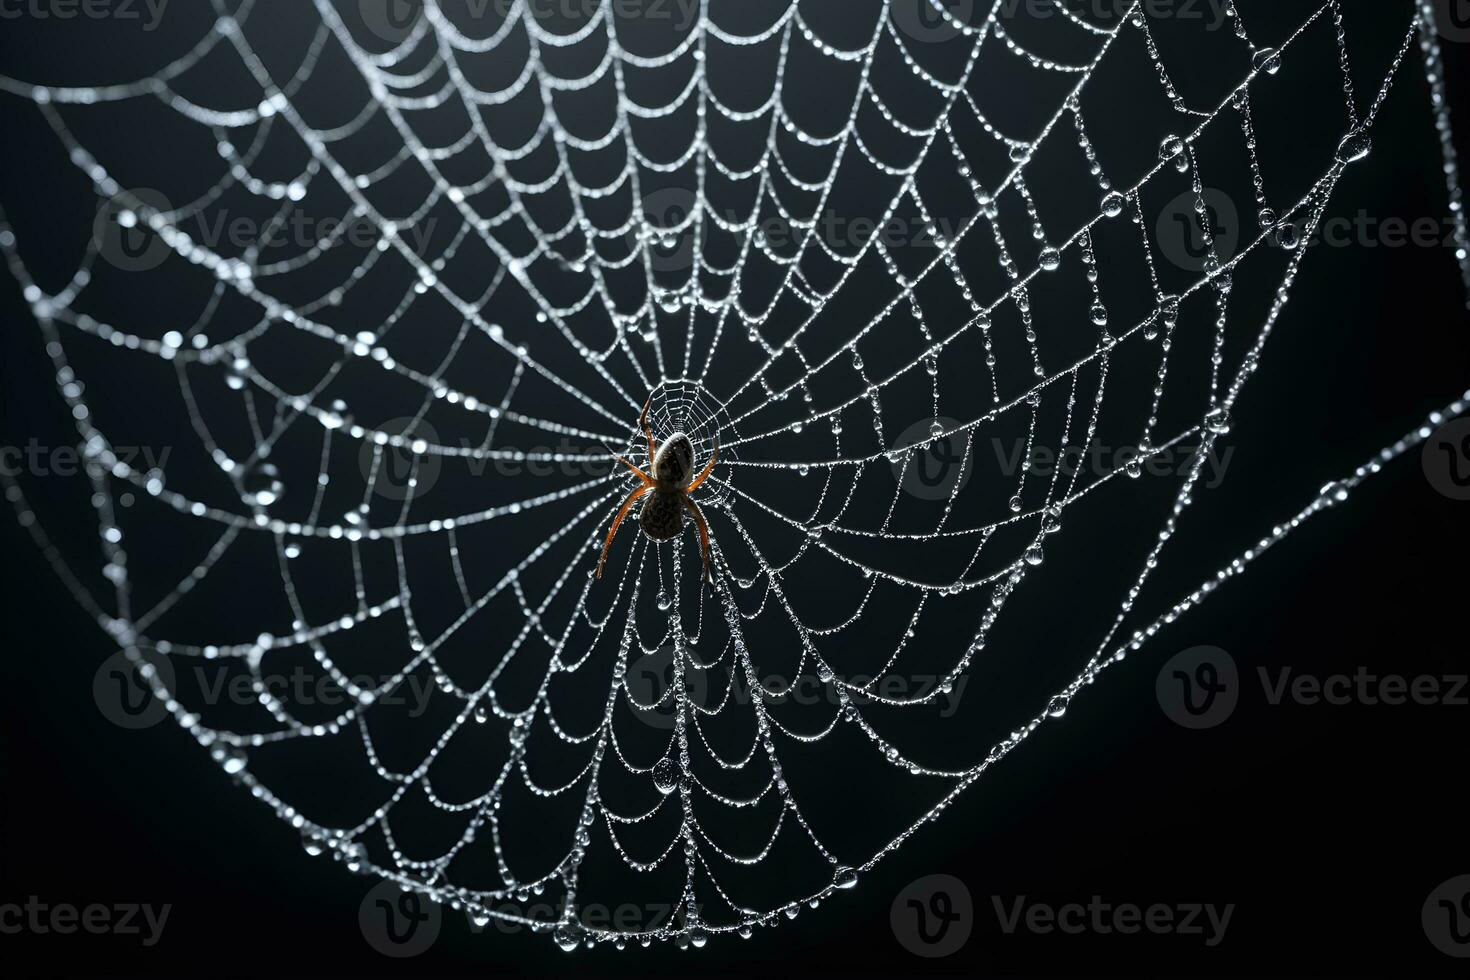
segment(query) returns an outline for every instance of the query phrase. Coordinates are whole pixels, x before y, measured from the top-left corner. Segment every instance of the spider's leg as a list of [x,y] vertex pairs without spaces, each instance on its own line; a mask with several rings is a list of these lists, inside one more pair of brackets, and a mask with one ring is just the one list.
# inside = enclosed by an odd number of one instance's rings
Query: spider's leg
[[710,474],[715,464],[718,457],[718,437],[714,442],[710,459],[705,467],[702,471],[689,485],[685,490],[686,494],[692,492],[700,486]]
[[652,488],[646,484],[634,490],[623,504],[612,523],[604,544],[596,572],[596,578],[601,579],[604,565],[611,545],[620,525],[626,517],[634,503],[641,497],[649,492]]
[[639,423],[647,438],[649,466],[652,467],[656,452],[655,442],[648,421],[648,413],[651,405],[652,393],[651,391],[640,415]]
[[654,483],[653,479],[642,470],[634,464],[608,447],[604,443],[604,447],[610,455],[629,468],[640,480],[644,487],[652,487]]
[[682,499],[692,513],[696,523],[700,539],[706,580],[711,580],[710,565],[710,547],[708,527],[704,517],[698,505],[686,496]]

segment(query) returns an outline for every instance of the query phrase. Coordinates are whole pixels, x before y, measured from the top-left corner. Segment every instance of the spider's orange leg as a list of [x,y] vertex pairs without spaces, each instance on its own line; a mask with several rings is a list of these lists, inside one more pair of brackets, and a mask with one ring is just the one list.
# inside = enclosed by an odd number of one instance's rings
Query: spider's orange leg
[[682,499],[690,510],[695,520],[700,538],[706,580],[711,580],[710,565],[710,547],[708,527],[704,517],[697,504],[686,496]]
[[601,579],[604,565],[611,545],[620,525],[626,517],[634,503],[641,497],[650,492],[652,488],[648,485],[643,485],[633,491],[623,504],[612,523],[604,544],[596,572],[596,578]]
[[714,443],[710,459],[705,467],[702,471],[689,485],[684,492],[688,493],[692,492],[700,486],[710,474],[715,464],[718,457],[718,440],[716,439]]
[[651,405],[652,393],[651,391],[641,413],[639,423],[647,438],[649,468],[652,468],[654,459],[656,455],[656,448],[653,436],[648,423],[648,413]]
[[631,470],[640,480],[644,487],[653,487],[654,481],[646,473],[634,464],[608,447],[604,444],[605,449],[607,449],[608,453]]

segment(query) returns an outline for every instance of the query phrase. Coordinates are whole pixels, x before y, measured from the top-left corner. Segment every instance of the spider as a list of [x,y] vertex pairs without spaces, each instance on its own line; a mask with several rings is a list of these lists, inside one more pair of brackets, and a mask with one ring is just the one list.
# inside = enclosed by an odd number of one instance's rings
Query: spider
[[608,553],[616,533],[636,501],[647,496],[638,517],[642,531],[655,541],[664,541],[677,537],[683,529],[685,508],[692,514],[698,530],[706,580],[710,579],[709,539],[708,526],[700,509],[689,495],[701,485],[711,473],[718,455],[718,436],[715,441],[710,459],[698,476],[689,479],[694,470],[693,443],[684,432],[675,432],[657,448],[648,422],[648,414],[652,397],[651,393],[640,415],[639,424],[646,436],[653,477],[617,453],[612,454],[639,478],[640,484],[623,503],[609,529],[595,576],[600,580]]

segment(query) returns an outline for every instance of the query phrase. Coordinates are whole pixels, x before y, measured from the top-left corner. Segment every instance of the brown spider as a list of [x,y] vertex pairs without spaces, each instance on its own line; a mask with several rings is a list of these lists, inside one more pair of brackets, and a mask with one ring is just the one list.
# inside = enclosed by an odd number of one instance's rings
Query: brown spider
[[685,508],[692,514],[698,529],[706,579],[710,579],[708,526],[699,506],[688,496],[710,476],[718,454],[717,436],[710,459],[702,471],[690,482],[694,466],[692,441],[684,432],[676,432],[657,448],[647,420],[652,394],[641,412],[639,423],[647,438],[652,477],[622,456],[612,454],[642,481],[622,505],[610,527],[595,575],[600,580],[610,547],[621,524],[636,501],[650,494],[639,513],[639,523],[645,534],[655,541],[669,540],[678,536],[683,528]]

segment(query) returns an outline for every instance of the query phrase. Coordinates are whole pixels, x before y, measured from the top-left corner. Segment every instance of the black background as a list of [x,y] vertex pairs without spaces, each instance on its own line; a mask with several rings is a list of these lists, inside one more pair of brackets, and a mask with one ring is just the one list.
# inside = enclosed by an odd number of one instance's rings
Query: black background
[[[79,611],[12,521],[0,522],[4,577],[4,775],[0,835],[0,901],[171,904],[162,942],[148,949],[131,936],[0,935],[6,968],[22,973],[325,974],[560,972],[935,972],[1005,974],[1461,974],[1464,969],[1425,941],[1419,908],[1435,885],[1470,870],[1461,807],[1466,706],[1268,705],[1254,674],[1259,665],[1322,675],[1364,668],[1410,676],[1464,674],[1465,509],[1428,485],[1417,452],[1392,464],[1341,507],[1313,522],[1099,684],[906,845],[902,853],[866,874],[858,888],[748,942],[719,937],[701,952],[601,948],[566,957],[543,936],[475,934],[451,912],[433,949],[404,965],[382,958],[362,940],[356,913],[369,881],[302,853],[295,834],[242,794],[171,726],[122,733],[100,716],[91,698],[91,673],[111,648]],[[1314,255],[1231,437],[1243,455],[1259,444],[1283,459],[1269,496],[1260,488],[1259,526],[1293,513],[1316,484],[1358,463],[1468,385],[1464,300],[1449,251],[1377,248]],[[1438,216],[1446,210],[1423,78],[1412,63],[1383,112],[1375,155],[1347,176],[1329,213]],[[1023,895],[1044,902],[1234,903],[1225,942],[1208,949],[1199,936],[1004,934],[991,902]],[[1199,643],[1230,650],[1247,678],[1240,706],[1228,723],[1202,733],[1181,730],[1158,709],[1154,675],[1168,654]],[[961,877],[974,897],[975,930],[963,951],[939,961],[916,960],[897,943],[889,926],[890,900],[916,876],[941,872]],[[8,276],[0,279],[0,319],[7,331],[3,379],[6,418],[17,423],[47,388],[35,329]],[[7,141],[3,200],[34,192],[41,174],[25,164],[34,147]],[[1451,93],[1467,92],[1464,44],[1446,43]],[[8,45],[0,30],[5,72],[24,77],[39,55]],[[1218,558],[1234,553],[1238,537],[1222,540]]]

